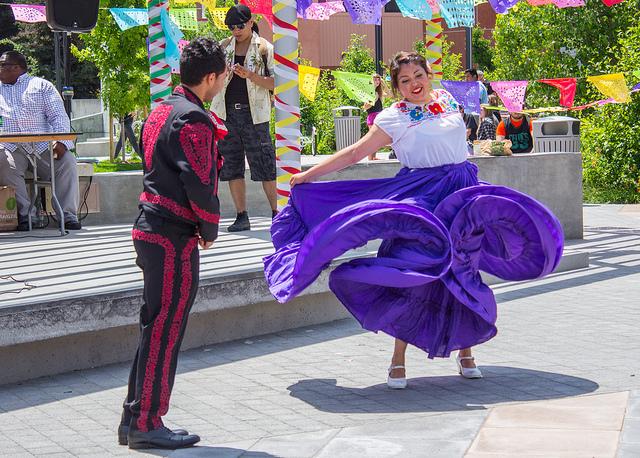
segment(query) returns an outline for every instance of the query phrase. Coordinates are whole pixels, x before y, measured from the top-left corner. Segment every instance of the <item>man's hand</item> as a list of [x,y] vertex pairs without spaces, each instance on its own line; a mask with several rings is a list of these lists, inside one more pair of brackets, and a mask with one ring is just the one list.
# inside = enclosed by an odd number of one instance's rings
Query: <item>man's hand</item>
[[55,142],[53,149],[54,159],[59,159],[66,153],[67,149],[67,148],[64,144],[59,142]]
[[247,69],[244,66],[237,64],[233,66],[233,70],[235,74],[242,78],[246,78],[250,79],[252,72]]
[[212,246],[214,242],[212,241],[207,241],[201,238],[199,238],[199,243],[200,247],[204,250],[208,249]]

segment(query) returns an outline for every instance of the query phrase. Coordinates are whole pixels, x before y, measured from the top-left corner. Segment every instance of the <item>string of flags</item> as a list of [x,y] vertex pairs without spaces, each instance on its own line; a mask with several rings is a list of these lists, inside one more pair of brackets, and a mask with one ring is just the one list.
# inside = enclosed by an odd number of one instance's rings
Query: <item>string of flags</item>
[[[596,106],[600,106],[610,103],[626,103],[631,101],[631,94],[640,91],[640,82],[629,90],[624,73],[614,73],[605,75],[589,76],[585,79],[597,88],[606,98],[580,106],[573,106],[577,86],[578,78],[541,79],[536,81],[555,87],[560,90],[559,99],[560,107],[545,107],[530,109],[524,109],[524,100],[529,81],[494,81],[490,83],[492,88],[505,106],[498,107],[507,111],[529,113],[580,110]],[[371,75],[338,71],[329,71],[337,84],[350,98],[364,103],[376,100]],[[452,94],[454,98],[470,112],[480,112],[480,99],[479,82],[436,80],[434,86],[440,85]],[[299,66],[300,93],[313,102],[314,98],[321,70],[310,66]],[[640,69],[632,73],[636,78],[640,79]]]
[[[623,73],[589,76],[585,79],[593,85],[607,98],[581,106],[574,106],[574,102],[578,78],[541,79],[536,81],[559,89],[559,106],[524,110],[524,100],[529,81],[493,81],[491,86],[501,99],[506,110],[520,112],[579,110],[608,103],[626,103],[631,100],[630,93],[640,91],[640,83],[629,89]],[[403,16],[426,20],[435,20],[441,16],[451,27],[473,25],[473,6],[478,0],[396,0]],[[350,0],[313,3],[309,0],[297,0],[299,17],[314,20],[327,20],[330,16],[339,12],[348,12],[356,23],[379,23],[382,8],[388,0]],[[178,72],[180,51],[188,42],[184,39],[183,30],[199,30],[196,8],[173,8],[168,12],[164,9],[161,20],[167,42],[165,51],[167,60],[174,72]],[[370,75],[346,72],[331,71],[336,83],[350,98],[368,103],[376,98]],[[444,81],[440,83],[462,104],[472,112],[478,112],[480,107],[479,87],[477,82]],[[110,13],[121,30],[148,25],[148,13],[146,8],[109,8]],[[45,5],[21,4],[9,4],[17,21],[33,23],[46,21],[46,9]],[[321,70],[310,66],[301,66],[299,68],[299,80],[300,92],[310,100],[314,100]],[[215,0],[198,0],[207,8],[216,28],[227,29],[224,20],[228,8],[217,8]],[[268,22],[272,22],[272,0],[239,0],[258,14],[262,14]],[[559,7],[575,7],[584,5],[584,0],[525,0],[533,6],[553,4]],[[504,13],[521,0],[488,0],[498,13]],[[625,0],[602,0],[604,4],[610,7]],[[193,0],[176,0],[177,3],[193,3]],[[632,73],[640,80],[640,69]]]
[[[396,0],[402,16],[424,20],[431,20],[434,14],[439,14],[450,28],[461,27],[472,27],[475,23],[474,7],[485,0]],[[297,0],[298,17],[309,20],[327,20],[336,13],[347,12],[355,24],[380,24],[382,12],[388,0],[342,0],[313,3],[312,0]],[[17,21],[33,23],[46,21],[45,5],[21,4],[9,4]],[[140,24],[147,8],[110,8],[111,12],[115,11],[114,18],[123,31]],[[170,15],[172,20],[182,30],[198,30],[198,22],[196,8],[171,8]],[[208,9],[216,28],[225,29],[224,18],[227,8],[217,8],[215,0],[176,0],[176,4],[199,3]],[[257,14],[261,14],[270,25],[273,21],[272,0],[239,0]],[[585,0],[526,0],[532,6],[554,5],[559,8],[578,7],[585,6]],[[518,3],[525,0],[488,0],[493,9],[499,14],[505,14]],[[625,0],[601,0],[609,8]]]

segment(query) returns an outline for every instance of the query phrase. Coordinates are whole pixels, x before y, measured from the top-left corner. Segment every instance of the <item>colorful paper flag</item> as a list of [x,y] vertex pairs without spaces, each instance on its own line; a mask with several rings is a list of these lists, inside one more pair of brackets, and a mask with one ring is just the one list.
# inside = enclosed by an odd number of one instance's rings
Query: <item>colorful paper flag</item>
[[519,2],[519,0],[489,0],[489,2],[496,13],[503,14],[505,13]]
[[258,14],[262,15],[267,22],[272,26],[273,22],[272,0],[240,0],[240,3],[244,4],[249,7],[253,14]]
[[216,28],[223,30],[228,30],[228,26],[225,24],[225,20],[228,8],[208,8],[208,11],[211,17]]
[[585,4],[584,0],[553,0],[552,3],[558,7],[560,8],[575,7],[580,7],[585,5]]
[[614,73],[616,74],[611,74],[587,77],[587,80],[596,86],[601,93],[608,97],[612,98],[617,102],[630,102],[630,93],[623,73]]
[[371,75],[347,72],[335,71],[331,72],[335,79],[337,84],[346,94],[351,99],[363,102],[373,102],[375,99],[375,91]]
[[457,102],[463,106],[466,112],[471,113],[480,113],[480,92],[478,82],[474,81],[468,82],[464,81],[452,81],[444,80],[440,82],[444,88],[455,98]]
[[315,20],[327,20],[334,14],[346,11],[344,5],[343,1],[329,1],[322,3],[312,3],[306,10],[304,14],[304,19]]
[[432,19],[432,9],[430,5],[424,0],[395,0],[401,13],[405,17],[426,20]]
[[542,79],[537,81],[550,85],[560,90],[560,105],[567,107],[572,107],[574,102],[577,84],[576,78],[559,78],[555,79]]
[[521,112],[524,106],[524,102],[528,81],[495,81],[490,83],[492,88],[496,92],[509,112]]
[[318,81],[320,76],[320,69],[313,67],[301,65],[298,66],[299,76],[299,89],[301,94],[311,101],[315,99]]
[[119,28],[123,31],[133,27],[148,25],[148,10],[145,8],[110,8],[109,10]]
[[602,0],[605,5],[609,7],[610,7],[616,4],[623,2],[625,0]]
[[29,23],[46,22],[46,10],[44,5],[16,4],[10,4],[14,17],[16,21]]
[[166,63],[174,69],[178,69],[180,57],[179,42],[184,36],[183,34],[167,13],[166,9],[161,9],[161,20],[162,28],[164,32],[166,41],[165,53]]
[[381,24],[382,12],[384,5],[390,0],[344,0],[345,9],[350,14],[353,24],[374,24],[379,25]]
[[473,27],[474,23],[474,0],[442,0],[440,3],[440,11],[441,15],[445,20],[449,28],[462,27],[460,26],[469,27]]
[[180,30],[196,31],[198,30],[197,11],[195,8],[172,8],[169,13],[170,17]]

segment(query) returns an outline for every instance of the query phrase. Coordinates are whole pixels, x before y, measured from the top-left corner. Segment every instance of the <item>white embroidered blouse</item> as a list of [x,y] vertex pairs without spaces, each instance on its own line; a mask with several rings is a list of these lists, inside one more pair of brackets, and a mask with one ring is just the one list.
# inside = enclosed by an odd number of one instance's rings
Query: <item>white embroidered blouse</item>
[[442,89],[437,89],[433,91],[435,99],[423,106],[404,101],[397,102],[381,112],[376,118],[374,123],[392,138],[392,147],[402,165],[409,168],[427,168],[450,164],[463,163],[467,158],[466,127],[457,102],[450,93]]

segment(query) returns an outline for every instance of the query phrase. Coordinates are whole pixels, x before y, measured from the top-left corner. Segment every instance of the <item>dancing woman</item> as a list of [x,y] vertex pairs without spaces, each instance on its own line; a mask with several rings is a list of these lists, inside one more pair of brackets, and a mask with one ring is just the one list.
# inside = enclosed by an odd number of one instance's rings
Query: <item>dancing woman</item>
[[[491,291],[481,280],[479,269],[510,281],[537,278],[552,272],[559,261],[563,246],[563,235],[559,222],[545,207],[530,197],[505,187],[478,183],[477,166],[467,161],[466,128],[457,103],[447,91],[431,87],[433,74],[429,65],[418,53],[400,52],[391,60],[390,67],[393,89],[402,95],[403,100],[382,111],[365,137],[319,164],[291,178],[292,193],[289,203],[272,224],[272,239],[277,252],[265,258],[265,275],[272,293],[281,303],[291,299],[312,283],[334,258],[373,239],[383,239],[376,258],[355,259],[339,266],[330,274],[330,288],[365,329],[387,332],[396,339],[387,382],[390,388],[406,388],[405,353],[409,343],[427,352],[429,357],[448,357],[453,350],[460,350],[456,359],[459,372],[463,377],[478,378],[482,376],[473,359],[471,347],[491,339],[496,333],[496,301]],[[389,144],[393,147],[403,168],[394,178],[310,183],[319,177],[343,169]]]

